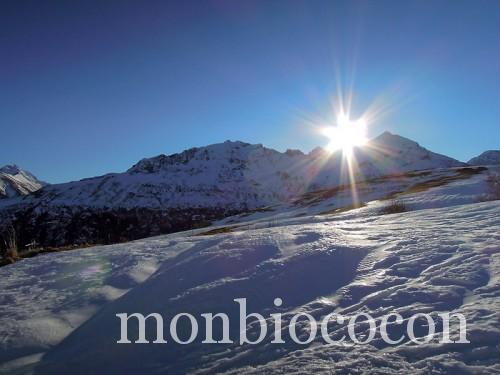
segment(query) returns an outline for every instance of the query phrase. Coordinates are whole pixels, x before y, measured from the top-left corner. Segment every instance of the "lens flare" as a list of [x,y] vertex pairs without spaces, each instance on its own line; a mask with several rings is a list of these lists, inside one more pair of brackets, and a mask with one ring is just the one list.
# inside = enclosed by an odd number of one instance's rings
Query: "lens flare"
[[324,128],[323,133],[330,141],[326,148],[331,152],[342,150],[345,156],[351,155],[354,147],[359,147],[367,143],[366,125],[367,127],[366,121],[362,118],[355,121],[350,120],[349,116],[341,112],[337,116],[337,125]]

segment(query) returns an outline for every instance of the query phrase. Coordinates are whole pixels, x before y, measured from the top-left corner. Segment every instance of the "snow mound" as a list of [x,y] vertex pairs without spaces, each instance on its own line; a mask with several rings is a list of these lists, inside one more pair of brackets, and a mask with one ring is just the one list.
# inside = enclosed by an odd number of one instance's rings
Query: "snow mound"
[[[494,374],[500,371],[498,363],[500,336],[500,201],[495,201],[413,211],[390,215],[330,215],[297,217],[270,227],[240,226],[224,233],[211,235],[190,231],[128,243],[36,257],[0,269],[1,362],[5,363],[0,369],[39,374],[60,373],[71,367],[72,373],[231,374],[303,374],[307,373],[424,374]],[[469,344],[442,344],[434,340],[421,346],[405,341],[394,347],[376,339],[369,345],[329,345],[319,337],[306,346],[297,344],[287,338],[291,315],[299,311],[308,313],[318,319],[334,311],[346,316],[362,312],[370,313],[378,322],[385,313],[398,312],[406,319],[417,312],[459,312],[466,316]],[[177,313],[226,312],[233,322],[238,311],[233,298],[248,298],[248,312],[258,312],[267,317],[276,312],[282,313],[285,344],[273,344],[270,337],[256,345],[221,344],[213,345],[202,344],[200,338],[187,345],[167,344],[117,345],[120,328],[116,313],[161,313],[166,321]],[[334,326],[329,336],[336,340],[346,332],[346,324]],[[296,334],[303,340],[308,334],[307,326],[299,323]],[[361,322],[355,326],[359,335],[368,335],[369,327]],[[256,334],[257,326],[250,323],[247,327],[250,337]],[[282,307],[275,307],[272,300],[277,297],[284,299]],[[155,326],[148,326],[148,337],[155,337]],[[418,324],[417,335],[424,335],[425,325]],[[136,328],[129,327],[129,337],[137,337]],[[239,333],[236,325],[231,327],[231,338]],[[437,324],[436,337],[443,328]]]

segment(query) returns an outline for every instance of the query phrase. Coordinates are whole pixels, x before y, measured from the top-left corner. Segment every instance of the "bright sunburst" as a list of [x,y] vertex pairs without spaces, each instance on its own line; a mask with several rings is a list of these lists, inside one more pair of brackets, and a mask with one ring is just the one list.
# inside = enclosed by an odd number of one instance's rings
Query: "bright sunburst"
[[330,141],[326,148],[331,152],[339,150],[342,150],[345,156],[351,155],[353,148],[357,146],[362,146],[367,142],[366,129],[366,121],[362,118],[354,121],[350,120],[348,115],[341,113],[337,117],[337,125],[324,128],[323,130],[323,134],[328,137]]

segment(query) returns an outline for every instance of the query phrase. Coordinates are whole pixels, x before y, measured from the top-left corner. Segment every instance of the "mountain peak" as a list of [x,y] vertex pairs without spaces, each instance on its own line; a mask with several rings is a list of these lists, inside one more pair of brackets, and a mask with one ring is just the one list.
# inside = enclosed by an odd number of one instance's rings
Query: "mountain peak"
[[464,166],[465,164],[447,156],[432,152],[410,139],[386,131],[377,137],[370,140],[368,146],[360,151],[361,157],[358,159],[364,161],[363,157],[369,156],[368,158],[379,162],[383,160],[390,172],[390,164],[394,165],[393,172],[395,173],[399,170],[405,169],[410,170],[419,170],[439,168],[447,168]]
[[312,158],[315,158],[324,157],[328,152],[325,148],[318,146],[311,150],[307,155]]
[[29,194],[39,189],[46,184],[40,181],[33,175],[29,172],[22,169],[17,164],[9,164],[0,168],[0,198],[10,198]]
[[144,158],[127,170],[128,173],[155,173],[161,170],[165,170],[174,165],[185,165],[193,161],[198,165],[193,168],[198,168],[200,163],[205,163],[211,160],[227,160],[234,161],[247,159],[250,154],[263,153],[278,153],[277,151],[266,148],[261,144],[252,144],[240,141],[236,141],[226,140],[225,142],[212,144],[206,146],[187,149],[178,153],[167,155],[163,154],[149,158]]
[[396,135],[392,133],[386,130],[387,131],[385,131],[378,136],[377,138],[380,137],[391,137]]
[[370,141],[371,142],[379,144],[382,144],[386,146],[398,147],[403,146],[410,146],[415,147],[420,145],[412,140],[396,134],[394,134],[388,131],[384,131],[384,132]]
[[468,161],[468,164],[477,165],[499,165],[500,163],[500,150],[488,150],[473,158]]
[[0,172],[13,175],[20,173],[22,170],[18,165],[14,164],[9,164],[0,168]]

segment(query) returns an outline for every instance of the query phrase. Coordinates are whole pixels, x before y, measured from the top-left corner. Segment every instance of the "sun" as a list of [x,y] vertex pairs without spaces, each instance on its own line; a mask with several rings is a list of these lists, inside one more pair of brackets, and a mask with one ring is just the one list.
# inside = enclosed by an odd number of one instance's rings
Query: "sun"
[[354,147],[359,147],[367,143],[366,126],[366,121],[362,118],[353,121],[348,118],[350,117],[340,112],[337,117],[337,126],[330,126],[323,129],[323,134],[329,138],[329,143],[326,147],[328,151],[333,152],[338,150],[342,150],[345,156],[350,156]]

